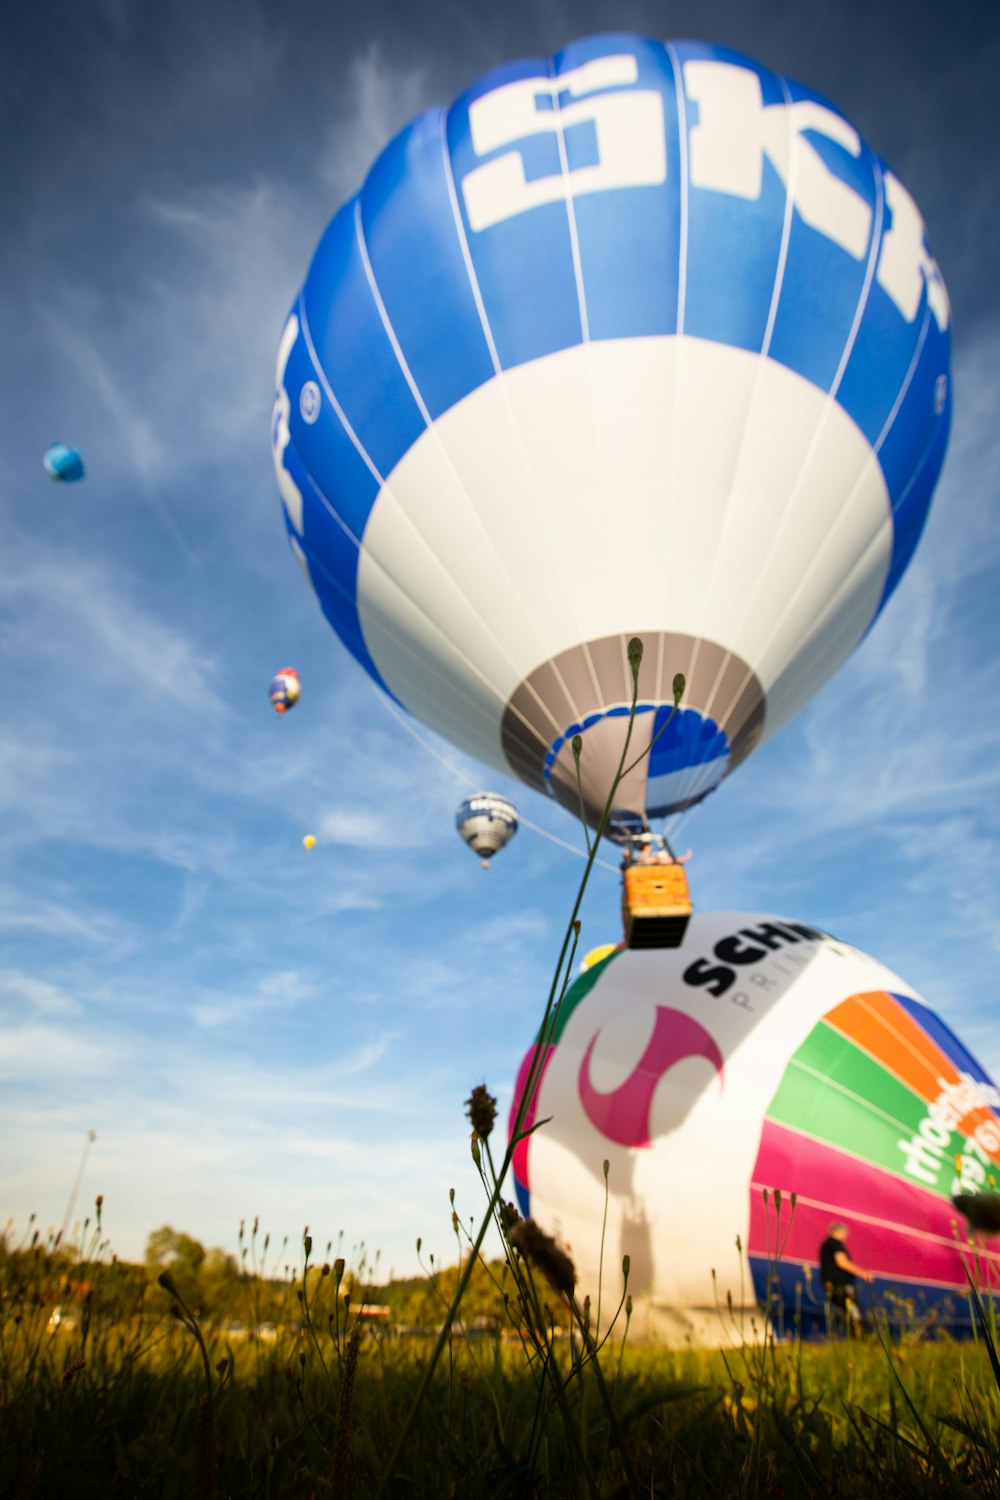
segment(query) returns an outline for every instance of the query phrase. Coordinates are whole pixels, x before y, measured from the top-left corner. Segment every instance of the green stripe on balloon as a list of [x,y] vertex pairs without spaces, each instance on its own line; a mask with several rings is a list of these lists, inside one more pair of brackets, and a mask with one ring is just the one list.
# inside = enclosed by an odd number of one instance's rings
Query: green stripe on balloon
[[[964,1150],[964,1137],[955,1132],[915,1153],[905,1149],[912,1142],[920,1140],[920,1126],[928,1117],[928,1102],[826,1023],[820,1021],[790,1061],[768,1111],[768,1117],[947,1196],[955,1173],[954,1157]],[[920,1163],[920,1174],[906,1170],[915,1159]]]

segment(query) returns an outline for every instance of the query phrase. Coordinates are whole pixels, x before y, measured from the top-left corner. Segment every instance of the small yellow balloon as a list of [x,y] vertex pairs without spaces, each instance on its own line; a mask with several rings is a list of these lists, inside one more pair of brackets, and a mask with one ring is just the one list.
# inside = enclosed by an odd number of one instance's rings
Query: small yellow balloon
[[315,847],[317,841],[315,837],[311,834],[303,837],[302,841],[305,848],[309,850]]

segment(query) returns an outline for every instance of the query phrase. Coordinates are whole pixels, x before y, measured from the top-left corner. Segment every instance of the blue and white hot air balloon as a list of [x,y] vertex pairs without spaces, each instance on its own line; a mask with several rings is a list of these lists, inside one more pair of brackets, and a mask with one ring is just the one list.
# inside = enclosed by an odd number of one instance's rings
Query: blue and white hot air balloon
[[517,831],[518,817],[516,807],[505,798],[496,793],[482,792],[465,799],[457,808],[455,816],[457,831],[466,844],[480,857],[483,868],[488,868],[488,861],[509,843]]
[[[949,302],[912,196],[839,111],[810,90],[724,48],[615,34],[579,41],[549,60],[524,60],[490,72],[449,107],[425,112],[391,142],[325,232],[280,340],[272,444],[290,541],[332,626],[373,678],[413,714],[474,756],[578,808],[572,739],[581,734],[583,801],[596,822],[617,760],[632,687],[626,642],[643,639],[635,752],[656,741],[616,799],[641,821],[693,805],[802,708],[859,643],[899,581],[918,541],[944,455],[950,418]],[[679,711],[661,737],[678,671],[687,679]]]

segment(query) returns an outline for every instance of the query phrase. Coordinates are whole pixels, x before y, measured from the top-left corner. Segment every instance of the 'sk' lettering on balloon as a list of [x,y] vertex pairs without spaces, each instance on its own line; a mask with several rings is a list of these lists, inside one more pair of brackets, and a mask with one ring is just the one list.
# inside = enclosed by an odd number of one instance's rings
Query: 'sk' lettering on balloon
[[[412,713],[482,761],[578,807],[572,737],[583,735],[583,799],[594,822],[616,765],[632,690],[627,640],[644,640],[635,751],[656,743],[622,789],[618,805],[646,818],[694,804],[797,712],[845,661],[892,593],[916,548],[945,451],[950,415],[949,302],[912,196],[842,114],[812,91],[724,48],[617,34],[577,41],[551,59],[513,62],[482,78],[449,107],[425,112],[389,144],[324,233],[280,340],[272,446],[289,538],[331,624],[369,674]],[[666,725],[675,673],[687,678],[680,712]]]
[[[875,1277],[858,1288],[863,1305],[883,1307],[893,1320],[969,1330],[966,1264],[994,1294],[1000,1282],[1000,1236],[979,1244],[975,1261],[951,1195],[984,1193],[1000,1178],[1000,1091],[965,1047],[907,984],[871,957],[795,921],[757,914],[695,913],[682,949],[614,950],[570,986],[537,1064],[525,1125],[546,1121],[516,1146],[513,1165],[519,1207],[571,1248],[580,1300],[589,1293],[594,1310],[603,1279],[602,1319],[620,1302],[622,1257],[628,1253],[635,1320],[646,1331],[697,1340],[739,1335],[739,1316],[767,1300],[786,1329],[824,1330],[827,1316],[818,1254],[833,1222],[847,1225],[849,1256]],[[516,1084],[511,1120],[526,1090],[537,1049],[526,1053]]]

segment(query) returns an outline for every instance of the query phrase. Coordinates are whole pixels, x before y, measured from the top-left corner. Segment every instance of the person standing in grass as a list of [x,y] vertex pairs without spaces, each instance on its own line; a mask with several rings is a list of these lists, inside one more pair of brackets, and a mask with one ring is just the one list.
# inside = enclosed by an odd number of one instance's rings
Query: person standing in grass
[[864,1327],[864,1318],[857,1300],[855,1282],[859,1278],[870,1284],[873,1275],[852,1260],[846,1248],[848,1228],[844,1222],[836,1221],[830,1224],[828,1234],[820,1248],[820,1269],[821,1277],[832,1312],[832,1329],[837,1332],[853,1329],[858,1330]]

